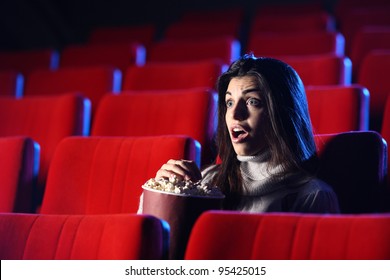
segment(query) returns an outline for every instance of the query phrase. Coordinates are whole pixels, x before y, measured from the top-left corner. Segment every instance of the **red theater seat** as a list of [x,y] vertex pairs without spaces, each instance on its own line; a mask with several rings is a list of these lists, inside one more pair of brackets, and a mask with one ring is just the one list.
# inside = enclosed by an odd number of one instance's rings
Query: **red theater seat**
[[227,64],[229,64],[239,58],[241,49],[239,41],[232,37],[215,37],[217,38],[204,39],[200,40],[196,39],[166,39],[153,44],[148,50],[148,62],[178,62],[195,61],[211,59],[218,59]]
[[388,201],[386,185],[387,165],[387,145],[379,133],[372,131],[353,131],[335,134],[316,135],[315,138],[319,152],[320,164],[319,170],[317,176],[332,186],[338,197],[341,213],[371,213],[386,212],[390,207],[390,200]]
[[34,71],[26,77],[26,81],[24,95],[26,96],[49,95],[53,96],[54,95],[72,91],[73,92],[78,92],[91,100],[92,108],[92,115],[95,110],[98,102],[102,96],[108,92],[117,92],[120,90],[121,74],[119,70],[111,67],[99,66],[93,67],[76,67],[59,69],[55,71],[45,70]]
[[57,145],[63,138],[73,135],[88,135],[90,122],[90,104],[88,100],[78,95],[72,93],[68,94],[54,96],[24,97],[19,99],[4,97],[0,98],[0,137],[17,136],[26,136],[30,137],[40,145],[40,158],[38,184],[39,193],[43,191],[49,166],[53,155]]
[[22,74],[16,71],[8,70],[9,71],[3,70],[5,71],[0,71],[0,96],[5,96],[22,97],[23,93],[24,78]]
[[224,64],[218,60],[203,60],[205,61],[189,62],[183,62],[147,63],[143,66],[132,66],[128,68],[124,76],[122,90],[160,90],[183,89],[198,87],[203,87],[214,88],[218,77],[222,72]]
[[31,213],[35,211],[33,204],[33,196],[37,186],[35,185],[39,167],[39,146],[35,141],[30,138],[24,137],[0,137],[0,193],[0,212],[20,212]]
[[139,205],[139,198],[142,192],[141,186],[150,178],[154,178],[158,169],[170,159],[182,159],[195,160],[198,155],[199,151],[196,141],[188,137],[180,136],[138,137],[91,137],[70,137],[63,140],[58,146],[52,160],[41,210],[42,214],[102,214],[125,213],[136,213]]
[[250,36],[247,48],[249,51],[254,53],[258,56],[272,56],[307,55],[313,55],[326,54],[342,56],[344,55],[344,38],[342,34],[338,32],[332,32],[319,31],[315,32],[284,33],[268,32],[260,32],[254,33]]
[[202,163],[210,163],[215,157],[212,151],[214,133],[216,129],[216,110],[217,105],[216,94],[204,88],[192,88],[194,89],[163,91],[145,91],[139,92],[131,91],[125,91],[118,95],[106,95],[100,102],[92,127],[91,136],[147,136],[170,135],[187,135],[198,141],[201,145],[202,149]]
[[225,259],[238,260],[353,260],[388,260],[390,256],[390,214],[342,215],[311,215],[278,213],[254,214],[248,214],[236,212],[211,211],[203,213],[196,223],[191,233],[185,256],[186,260],[221,260]]
[[368,88],[370,95],[370,129],[380,131],[386,100],[390,92],[390,80],[388,77],[387,73],[390,66],[390,49],[388,50],[380,50],[369,52],[363,60],[358,75],[358,84]]
[[0,70],[10,70],[20,72],[24,75],[28,75],[32,71],[39,69],[53,70],[58,68],[59,57],[59,53],[55,50],[51,49],[39,49],[35,50],[30,50],[8,51],[0,51]]
[[275,58],[280,59],[293,67],[299,74],[305,86],[314,85],[351,85],[352,67],[350,59],[344,56],[328,55],[324,55],[312,55],[290,56],[279,56]]
[[88,38],[88,44],[96,44],[119,43],[130,43],[138,42],[146,47],[150,45],[154,40],[156,33],[156,29],[155,25],[151,24],[141,24],[143,25],[105,26],[97,27],[92,30]]
[[76,67],[99,66],[109,66],[115,68],[119,68],[123,73],[130,65],[142,65],[145,63],[146,55],[144,46],[136,43],[108,43],[104,44],[95,44],[73,45],[66,46],[61,53],[60,67]]
[[53,215],[0,213],[0,259],[5,260],[143,260],[147,259],[154,260],[166,258],[168,245],[168,229],[165,222],[152,216],[124,214],[110,215]]
[[306,92],[311,120],[315,134],[326,134],[352,131],[367,130],[369,122],[369,93],[367,89],[359,85],[352,85],[350,86],[310,86],[306,87]]

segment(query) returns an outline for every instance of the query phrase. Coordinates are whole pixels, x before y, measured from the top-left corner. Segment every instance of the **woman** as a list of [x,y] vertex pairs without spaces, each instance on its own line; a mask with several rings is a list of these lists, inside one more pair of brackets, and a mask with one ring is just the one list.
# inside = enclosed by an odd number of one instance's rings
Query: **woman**
[[224,209],[254,212],[296,212],[319,213],[339,213],[337,198],[331,187],[315,176],[318,165],[316,151],[304,87],[297,73],[288,65],[278,60],[270,58],[257,58],[252,55],[245,55],[230,66],[228,70],[218,78],[218,92],[219,98],[217,144],[221,163],[207,167],[201,174],[194,162],[182,160],[170,160],[157,172],[156,178],[175,176],[183,179],[200,180],[220,187],[226,196],[224,203]]

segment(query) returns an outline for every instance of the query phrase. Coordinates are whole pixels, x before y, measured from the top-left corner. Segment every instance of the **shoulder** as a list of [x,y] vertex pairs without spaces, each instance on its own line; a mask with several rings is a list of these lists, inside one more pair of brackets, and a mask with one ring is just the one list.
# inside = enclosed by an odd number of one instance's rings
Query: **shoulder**
[[325,182],[317,178],[312,178],[303,185],[299,194],[297,198],[295,207],[298,212],[323,213],[339,213],[339,209],[338,200],[336,195],[332,187]]

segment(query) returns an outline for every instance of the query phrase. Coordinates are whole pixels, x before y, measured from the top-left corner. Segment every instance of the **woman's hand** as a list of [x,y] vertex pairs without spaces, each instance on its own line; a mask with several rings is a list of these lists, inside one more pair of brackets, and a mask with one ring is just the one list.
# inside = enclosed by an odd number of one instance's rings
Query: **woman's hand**
[[166,163],[157,171],[156,175],[156,179],[163,178],[169,178],[173,176],[177,176],[179,179],[197,181],[201,179],[202,177],[201,173],[198,167],[194,161],[188,160],[175,160],[171,159]]

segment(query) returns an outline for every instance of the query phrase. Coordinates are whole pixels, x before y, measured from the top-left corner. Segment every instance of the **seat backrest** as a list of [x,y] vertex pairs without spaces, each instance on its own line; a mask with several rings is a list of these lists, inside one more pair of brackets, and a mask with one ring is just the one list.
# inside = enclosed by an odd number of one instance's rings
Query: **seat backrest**
[[[390,143],[390,98],[387,98],[385,107],[382,121],[381,132],[380,132],[382,136],[387,143]],[[387,178],[387,188],[390,196],[390,175],[389,177],[390,171],[390,165],[388,162],[387,169],[388,167]],[[388,208],[390,212],[390,203],[389,201]],[[389,161],[389,156],[388,159]],[[390,202],[390,197],[389,199]]]
[[223,61],[225,64],[229,64],[239,58],[241,50],[240,44],[238,40],[232,37],[215,37],[217,38],[204,39],[200,40],[194,39],[168,39],[162,40],[152,45],[148,50],[148,62],[178,62],[195,61],[211,59],[215,59]]
[[253,214],[236,212],[220,211],[210,211],[202,214],[193,227],[187,248],[185,258],[196,260],[206,260],[210,259],[219,260],[225,259],[238,260],[260,259],[265,260],[347,260],[384,260],[390,258],[390,238],[390,214],[342,215],[319,215],[276,213]]
[[271,11],[267,13],[267,10],[260,7],[257,11],[251,26],[251,32],[264,32],[293,33],[317,31],[333,31],[334,27],[334,18],[327,12],[323,10],[304,12],[301,7],[296,7],[295,12],[291,12],[294,10],[293,4],[289,5],[284,5],[282,9],[290,9],[289,13],[274,13]]
[[124,75],[122,90],[159,90],[186,89],[196,87],[203,87],[214,88],[218,77],[222,73],[223,67],[223,62],[214,60],[205,60],[207,61],[189,62],[183,62],[147,63],[142,66],[130,66],[127,70]]
[[388,208],[385,195],[386,193],[387,157],[387,145],[379,133],[372,131],[355,131],[328,135],[316,135],[316,140],[319,152],[320,166],[318,173],[318,177],[328,183],[334,190],[338,197],[341,213],[369,213],[384,212],[384,209]]
[[21,97],[23,94],[24,76],[19,72],[11,70],[6,71],[5,69],[4,71],[0,71],[0,96],[6,96]]
[[351,45],[351,49],[349,57],[351,58],[353,69],[352,68],[353,75],[353,79],[356,81],[362,62],[368,53],[374,50],[383,49],[390,49],[390,26],[368,26],[357,30]]
[[79,95],[70,93],[65,95],[33,97],[25,97],[18,99],[4,97],[0,98],[0,137],[17,136],[26,136],[30,137],[40,145],[40,159],[38,183],[38,204],[43,191],[49,166],[53,155],[57,145],[63,138],[73,135],[88,135],[90,124],[90,104],[87,99]]
[[313,125],[314,133],[319,134],[323,134],[344,132],[362,130],[368,130],[369,118],[369,93],[367,89],[359,85],[353,85],[349,86],[310,86],[306,87],[306,93],[312,125]]
[[275,57],[290,65],[297,71],[305,86],[314,85],[351,85],[352,69],[351,62],[348,57],[325,54],[322,55],[311,55],[289,56],[279,56]]
[[216,123],[217,97],[215,93],[203,88],[193,88],[195,89],[163,91],[145,91],[139,92],[129,91],[125,91],[118,95],[107,94],[101,101],[92,125],[91,136],[147,136],[170,135],[187,135],[198,141],[201,145],[202,149],[202,163],[211,163],[215,156],[213,153],[213,140],[216,129]]
[[142,65],[145,63],[146,55],[145,47],[137,43],[106,43],[104,44],[94,44],[72,45],[66,46],[61,53],[60,67],[76,67],[99,66],[108,66],[120,69],[123,73],[130,65]]
[[111,67],[99,66],[93,67],[76,67],[59,69],[55,71],[43,70],[35,71],[26,77],[24,96],[49,95],[54,95],[66,92],[73,91],[79,92],[91,100],[92,107],[92,116],[96,108],[98,102],[102,96],[108,92],[117,92],[120,90],[121,78],[121,74],[120,70]]
[[89,35],[88,39],[88,43],[91,44],[122,43],[137,42],[147,47],[154,41],[156,33],[156,26],[153,24],[141,24],[143,25],[119,26],[103,26],[94,28]]
[[199,152],[199,144],[191,138],[182,136],[138,137],[70,137],[63,140],[58,146],[50,167],[45,193],[40,213],[53,214],[101,214],[124,213],[136,213],[139,205],[139,198],[142,192],[141,186],[150,178],[154,178],[158,169],[170,159],[182,159],[195,160]]
[[169,239],[168,230],[165,222],[152,216],[127,214],[107,215],[53,215],[0,213],[0,259],[5,260],[105,260],[136,260],[147,259],[154,260],[166,258]]
[[388,50],[380,50],[369,52],[362,61],[358,75],[358,84],[366,86],[370,93],[370,128],[377,131],[380,131],[381,123],[383,116],[385,103],[390,91],[390,80],[387,76],[387,72],[390,66],[390,49]]
[[53,70],[58,68],[59,58],[59,54],[57,50],[51,49],[39,49],[37,50],[32,50],[10,51],[4,51],[0,52],[0,70],[11,70],[19,72],[26,76],[32,71],[39,69]]
[[0,137],[0,187],[1,191],[0,200],[0,212],[18,212],[31,213],[35,211],[33,204],[33,196],[36,189],[36,183],[39,167],[39,146],[33,139],[26,137]]
[[338,32],[316,31],[318,32],[281,33],[271,32],[260,32],[254,33],[250,36],[247,48],[249,51],[255,53],[259,56],[278,56],[301,55],[308,55],[329,54],[343,56],[344,54],[344,38],[342,34]]

